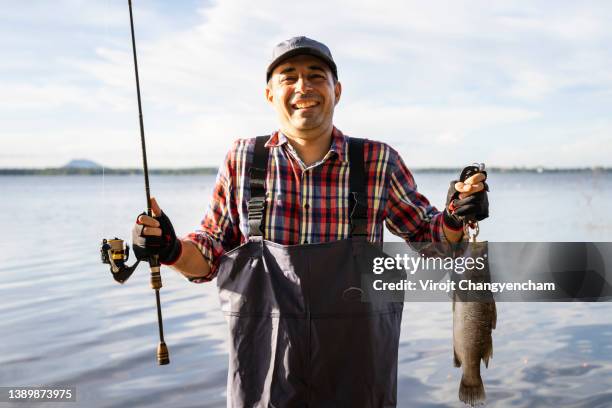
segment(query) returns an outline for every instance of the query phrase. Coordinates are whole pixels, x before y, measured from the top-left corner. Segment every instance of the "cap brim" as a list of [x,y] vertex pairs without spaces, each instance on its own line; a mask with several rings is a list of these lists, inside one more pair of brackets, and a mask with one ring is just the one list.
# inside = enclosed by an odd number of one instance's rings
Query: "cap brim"
[[284,61],[292,57],[299,55],[310,55],[318,58],[324,61],[328,65],[331,70],[333,75],[337,80],[337,68],[335,63],[328,56],[321,52],[315,49],[308,47],[299,47],[286,52],[279,56],[270,63],[267,70],[266,75],[266,82],[269,81],[271,75],[275,68],[279,65]]

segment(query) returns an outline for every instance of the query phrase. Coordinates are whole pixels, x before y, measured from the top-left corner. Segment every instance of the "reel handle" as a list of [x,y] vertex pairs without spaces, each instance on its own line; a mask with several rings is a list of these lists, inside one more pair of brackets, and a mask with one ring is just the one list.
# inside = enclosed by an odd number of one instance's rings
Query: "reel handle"
[[116,237],[113,239],[103,239],[100,248],[100,254],[102,263],[110,265],[110,269],[113,277],[116,281],[122,284],[130,277],[140,262],[138,259],[133,266],[126,265],[129,257],[129,247],[125,245],[123,240]]

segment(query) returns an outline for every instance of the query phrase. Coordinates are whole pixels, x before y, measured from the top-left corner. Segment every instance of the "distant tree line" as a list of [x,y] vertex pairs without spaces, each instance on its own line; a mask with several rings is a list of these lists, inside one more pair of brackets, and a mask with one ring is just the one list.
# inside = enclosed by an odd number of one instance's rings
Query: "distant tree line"
[[[20,168],[12,169],[0,169],[0,176],[5,175],[103,175],[139,175],[143,174],[143,169],[127,169],[77,168],[63,167],[61,168],[27,169]],[[153,175],[196,175],[200,174],[205,175],[213,175],[217,174],[217,168],[211,167],[203,168],[162,169],[149,169],[149,173]]]
[[[61,167],[59,168],[29,169],[19,168],[10,168],[0,169],[0,176],[7,175],[101,175],[140,175],[143,173],[142,169],[81,168],[67,167]],[[574,173],[578,172],[595,173],[612,173],[612,168],[608,167],[576,168],[548,168],[516,167],[511,168],[499,167],[489,167],[486,171],[496,173]],[[216,175],[218,170],[216,167],[199,167],[195,168],[165,169],[150,169],[149,173],[153,175]],[[414,172],[425,173],[456,173],[460,171],[460,168],[435,168],[417,168],[413,169]]]

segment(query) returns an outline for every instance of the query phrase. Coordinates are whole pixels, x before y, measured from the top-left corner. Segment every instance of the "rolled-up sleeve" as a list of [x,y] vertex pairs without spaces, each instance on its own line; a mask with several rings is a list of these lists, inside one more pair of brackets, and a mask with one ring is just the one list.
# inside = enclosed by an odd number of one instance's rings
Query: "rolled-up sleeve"
[[412,175],[397,152],[393,151],[395,158],[389,181],[390,186],[387,203],[385,223],[390,232],[402,238],[407,242],[441,242],[446,241],[443,229],[443,214],[430,204],[429,200],[417,191],[417,186]]
[[198,229],[187,235],[185,239],[192,241],[197,247],[210,267],[210,272],[206,277],[189,278],[190,282],[199,283],[211,281],[216,275],[222,255],[241,244],[241,233],[239,227],[239,215],[235,198],[234,184],[235,174],[236,143],[226,156],[224,164],[219,169],[210,203],[204,218]]

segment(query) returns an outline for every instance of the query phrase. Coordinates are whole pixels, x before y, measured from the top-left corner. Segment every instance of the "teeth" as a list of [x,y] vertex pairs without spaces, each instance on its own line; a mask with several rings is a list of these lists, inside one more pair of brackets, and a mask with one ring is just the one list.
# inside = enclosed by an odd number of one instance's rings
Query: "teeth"
[[294,105],[299,109],[311,107],[317,105],[317,102],[311,101],[309,102],[299,102]]

